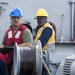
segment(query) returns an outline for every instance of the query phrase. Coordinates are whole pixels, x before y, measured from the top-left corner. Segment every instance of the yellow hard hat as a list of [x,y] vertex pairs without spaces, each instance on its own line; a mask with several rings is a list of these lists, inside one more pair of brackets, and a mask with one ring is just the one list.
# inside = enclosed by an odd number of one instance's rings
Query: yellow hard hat
[[36,17],[40,16],[44,16],[48,17],[48,14],[45,9],[42,8],[38,10],[36,14]]

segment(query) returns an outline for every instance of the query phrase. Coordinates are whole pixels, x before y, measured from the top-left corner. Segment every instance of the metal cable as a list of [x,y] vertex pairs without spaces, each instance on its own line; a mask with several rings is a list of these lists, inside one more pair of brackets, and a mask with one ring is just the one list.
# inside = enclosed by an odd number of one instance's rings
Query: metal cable
[[49,75],[52,75],[47,66],[43,58],[42,59],[42,55],[37,51],[39,50],[35,50],[38,52],[39,56],[41,59],[44,65],[47,70]]

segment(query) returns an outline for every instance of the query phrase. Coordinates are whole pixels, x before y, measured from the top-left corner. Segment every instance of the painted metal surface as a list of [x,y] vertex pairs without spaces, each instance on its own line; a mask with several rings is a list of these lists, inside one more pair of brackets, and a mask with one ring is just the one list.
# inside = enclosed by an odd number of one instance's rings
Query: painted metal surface
[[[51,71],[52,75],[57,75],[61,75],[61,72],[60,72],[57,74],[56,73],[58,70],[59,66],[65,59],[67,57],[73,54],[75,54],[75,42],[72,43],[72,42],[67,41],[62,43],[60,42],[58,42],[51,44],[48,45],[49,57],[49,68]],[[72,70],[73,70],[73,69],[72,68]]]
[[[33,29],[37,26],[37,23],[35,19],[34,21],[34,18],[38,9],[41,8],[43,8],[47,10],[49,17],[48,16],[48,21],[54,22],[56,26],[57,30],[57,37],[56,35],[57,39],[55,40],[60,41],[61,35],[61,31],[63,27],[64,33],[63,35],[64,41],[70,41],[70,34],[71,36],[70,31],[71,31],[70,26],[70,7],[69,0],[34,0],[36,1],[28,0],[22,0],[24,1],[18,0],[19,1],[14,0],[10,1],[12,0],[0,0],[0,6],[2,6],[5,10],[1,12],[0,19],[0,36],[1,34],[0,39],[0,45],[2,41],[2,37],[3,38],[5,32],[9,27],[11,23],[10,20],[9,13],[12,8],[16,7],[20,7],[22,9],[23,13],[23,17],[22,21],[23,21],[27,20],[31,22],[31,25]],[[63,23],[62,20],[62,16],[61,18],[62,14],[64,15],[63,19]],[[58,3],[59,1],[59,5]]]

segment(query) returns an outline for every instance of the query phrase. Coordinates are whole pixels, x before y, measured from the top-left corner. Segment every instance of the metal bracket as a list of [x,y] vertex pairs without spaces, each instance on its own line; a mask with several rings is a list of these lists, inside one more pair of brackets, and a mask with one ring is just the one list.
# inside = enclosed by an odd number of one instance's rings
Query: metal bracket
[[0,6],[0,11],[5,11],[5,8],[4,10],[2,6]]
[[75,0],[69,0],[69,3],[75,3]]
[[6,2],[2,2],[4,1],[0,2],[0,4],[7,5],[9,4]]

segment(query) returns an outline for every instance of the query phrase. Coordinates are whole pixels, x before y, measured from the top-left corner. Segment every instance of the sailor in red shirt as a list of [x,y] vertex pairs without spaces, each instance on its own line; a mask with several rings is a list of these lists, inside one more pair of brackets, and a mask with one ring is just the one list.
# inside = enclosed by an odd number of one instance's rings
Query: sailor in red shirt
[[[22,12],[22,10],[21,9],[17,7],[17,8],[12,9],[9,15],[11,20],[12,25],[13,26],[9,28],[6,32],[4,37],[3,42],[1,46],[1,48],[3,48],[7,45],[12,45],[13,46],[16,41],[18,45],[18,46],[22,47],[20,46],[24,47],[27,46],[25,47],[30,46],[32,46],[33,38],[32,40],[32,35],[29,29],[25,26],[21,24],[21,20],[23,15]],[[1,67],[5,67],[2,69],[0,66],[1,71],[0,69],[0,75],[6,75],[6,67],[7,69],[6,65],[9,66],[10,66],[10,65],[13,61],[13,50],[9,52],[5,55],[4,55],[0,53],[0,63],[1,61],[0,65],[3,65],[1,63],[5,64]]]

